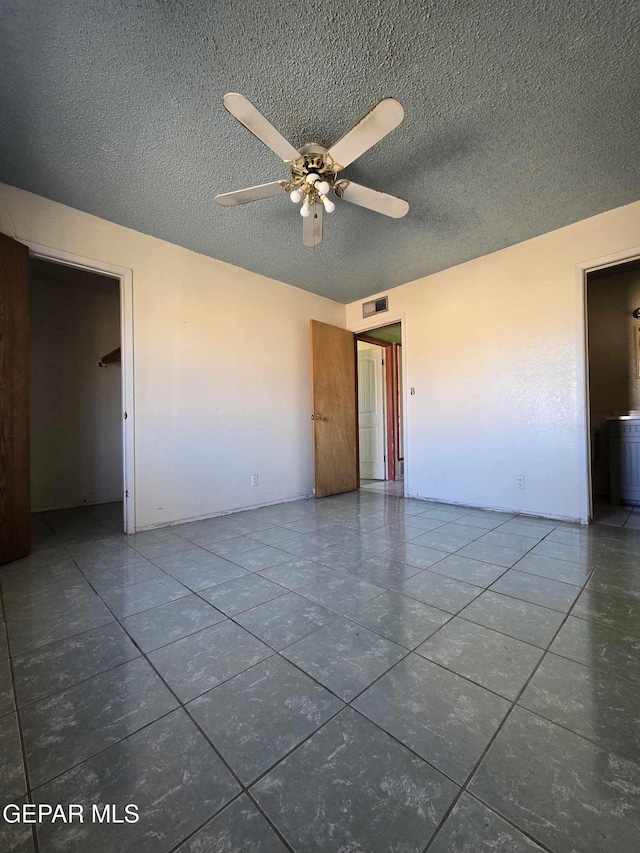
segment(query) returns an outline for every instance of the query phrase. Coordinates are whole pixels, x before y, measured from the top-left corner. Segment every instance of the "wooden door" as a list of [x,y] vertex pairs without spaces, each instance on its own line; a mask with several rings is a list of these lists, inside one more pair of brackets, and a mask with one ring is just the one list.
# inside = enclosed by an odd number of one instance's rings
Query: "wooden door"
[[312,405],[314,493],[316,498],[356,490],[359,486],[357,454],[357,417],[355,351],[355,340],[352,332],[313,320],[311,320]]
[[357,346],[358,381],[358,417],[360,477],[364,479],[386,480],[385,453],[384,358],[385,349],[377,345],[359,342]]
[[0,564],[26,556],[30,549],[30,458],[29,413],[29,254],[26,246],[0,233]]

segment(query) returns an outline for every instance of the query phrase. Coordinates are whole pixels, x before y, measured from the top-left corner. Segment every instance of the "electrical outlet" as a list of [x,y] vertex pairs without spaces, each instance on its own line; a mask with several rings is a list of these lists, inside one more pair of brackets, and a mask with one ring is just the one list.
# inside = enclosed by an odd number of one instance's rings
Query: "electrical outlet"
[[516,475],[516,487],[519,489],[525,489],[525,476],[523,475]]
[[257,487],[258,485],[258,475],[254,473],[251,477],[251,486],[253,487]]

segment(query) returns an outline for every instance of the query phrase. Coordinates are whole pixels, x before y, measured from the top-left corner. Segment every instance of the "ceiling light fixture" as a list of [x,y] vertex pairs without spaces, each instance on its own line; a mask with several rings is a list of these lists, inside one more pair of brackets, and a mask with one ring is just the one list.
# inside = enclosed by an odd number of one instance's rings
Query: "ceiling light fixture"
[[255,201],[288,192],[292,202],[302,204],[299,212],[303,218],[303,241],[305,246],[316,247],[322,242],[322,211],[331,214],[335,209],[335,202],[328,197],[331,191],[338,198],[393,218],[403,217],[409,211],[409,203],[403,199],[361,185],[340,177],[338,173],[383,138],[403,121],[404,111],[400,103],[392,98],[383,98],[368,112],[337,142],[329,149],[314,143],[295,149],[248,99],[238,93],[230,93],[224,96],[224,105],[233,116],[285,162],[290,170],[290,178],[217,195],[216,200],[220,205],[233,206]]

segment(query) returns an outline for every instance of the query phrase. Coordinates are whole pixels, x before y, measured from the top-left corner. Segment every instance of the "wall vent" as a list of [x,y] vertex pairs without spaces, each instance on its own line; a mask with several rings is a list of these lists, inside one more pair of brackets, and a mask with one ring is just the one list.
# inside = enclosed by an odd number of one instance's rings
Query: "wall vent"
[[388,310],[388,295],[380,298],[363,303],[363,318],[365,318]]

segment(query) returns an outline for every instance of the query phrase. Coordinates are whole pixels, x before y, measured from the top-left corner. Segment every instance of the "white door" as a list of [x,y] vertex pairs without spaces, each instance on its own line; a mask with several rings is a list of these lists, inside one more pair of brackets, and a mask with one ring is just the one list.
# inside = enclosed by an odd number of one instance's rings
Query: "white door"
[[383,361],[384,349],[376,345],[358,342],[358,387],[360,475],[362,479],[386,479],[385,452],[384,370]]

